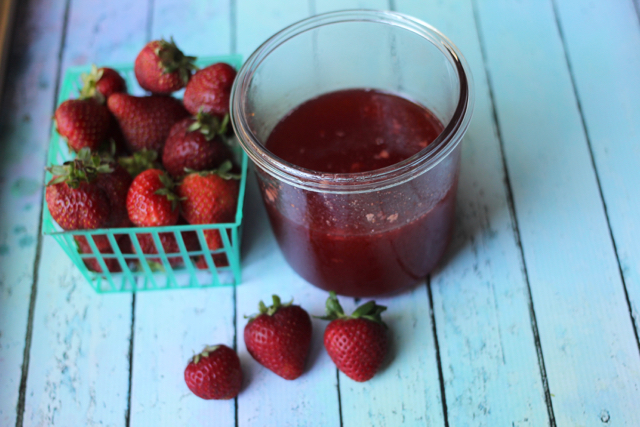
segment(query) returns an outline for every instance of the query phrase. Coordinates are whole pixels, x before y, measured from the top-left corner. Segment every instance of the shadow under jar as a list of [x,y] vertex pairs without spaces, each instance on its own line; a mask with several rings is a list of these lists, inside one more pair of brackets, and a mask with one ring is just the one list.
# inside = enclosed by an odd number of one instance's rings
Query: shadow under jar
[[437,264],[451,239],[460,162],[460,142],[472,118],[473,85],[467,64],[455,46],[441,33],[419,20],[393,12],[367,11],[343,11],[320,15],[298,22],[274,35],[254,52],[238,73],[231,95],[231,122],[243,148],[254,162],[261,192],[273,230],[283,254],[295,271],[316,287],[356,297],[392,294],[420,282]]

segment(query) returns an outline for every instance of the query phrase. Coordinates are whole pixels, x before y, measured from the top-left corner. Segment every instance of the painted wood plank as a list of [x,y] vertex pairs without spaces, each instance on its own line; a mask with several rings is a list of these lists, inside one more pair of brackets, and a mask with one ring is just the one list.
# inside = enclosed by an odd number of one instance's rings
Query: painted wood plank
[[529,294],[510,212],[499,141],[492,114],[492,106],[471,1],[443,2],[423,2],[412,0],[397,0],[397,10],[424,20],[439,29],[459,47],[471,67],[475,84],[476,103],[473,120],[463,143],[461,173],[458,196],[456,231],[446,260],[432,278],[433,306],[444,379],[449,423],[455,425],[494,426],[498,425],[541,426],[549,424],[542,381],[529,312]]
[[[376,298],[378,303],[388,308],[382,315],[383,319],[388,326],[388,336],[391,343],[389,355],[380,371],[370,380],[364,383],[357,383],[340,372],[340,391],[343,422],[345,426],[389,426],[394,425],[427,426],[441,426],[445,425],[435,343],[430,312],[430,304],[426,287],[421,285],[408,292],[388,298]],[[346,312],[351,312],[356,308],[356,304],[343,304]]]
[[16,33],[13,40],[2,107],[0,139],[0,384],[0,425],[15,425],[18,412],[19,391],[24,360],[29,308],[34,274],[34,263],[36,257],[40,218],[41,189],[52,106],[54,101],[59,47],[61,42],[64,1],[53,1],[45,0],[32,2],[18,9],[16,16],[17,25],[24,30]]
[[106,296],[96,294],[77,270],[64,256],[54,239],[46,239],[43,244],[38,286],[24,416],[24,426],[45,426],[124,425],[127,416],[129,379],[129,352],[131,321],[131,296],[127,294],[117,294]]
[[557,425],[594,425],[610,421],[622,425],[638,425],[640,421],[637,404],[640,398],[640,360],[619,271],[583,128],[551,2],[494,0],[477,2],[477,14],[493,91],[523,249],[539,330],[555,417]]
[[[130,335],[131,331],[132,295],[128,294],[102,296],[94,293],[53,239],[45,238],[43,243],[33,327],[33,338],[24,417],[26,425],[91,425],[102,423],[109,425],[123,425],[127,416],[128,408]],[[136,2],[116,1],[87,2],[73,1],[69,4],[68,23],[61,68],[82,63],[106,63],[128,61],[136,56],[132,47],[136,38],[141,44],[145,38],[146,6]]]
[[318,14],[327,12],[340,10],[359,9],[388,10],[390,9],[389,0],[344,0],[346,1],[338,0],[311,0],[311,4],[314,12]]
[[[260,299],[270,302],[272,294],[278,294],[284,301],[292,298],[312,315],[324,313],[324,304],[327,294],[310,286],[292,271],[281,255],[269,226],[254,176],[248,184],[245,213],[245,237],[243,243],[243,284],[237,288],[238,352],[248,377],[246,388],[238,397],[238,426],[279,425],[284,426],[340,425],[340,417],[337,384],[337,370],[322,347],[323,322],[313,319],[313,338],[311,352],[305,373],[295,381],[286,381],[261,366],[248,354],[243,338],[243,331],[247,321],[242,316],[255,313]],[[246,58],[261,43],[274,33],[294,22],[308,16],[310,8],[306,2],[284,1],[269,4],[253,0],[239,0],[236,4],[237,22],[236,33],[238,52]]]
[[206,401],[192,394],[184,382],[184,369],[194,353],[198,353],[207,345],[223,344],[234,347],[233,288],[212,288],[151,292],[137,295],[136,302],[132,383],[131,396],[131,426],[153,425],[202,426],[206,425],[235,426],[235,400],[219,401]]
[[[141,293],[136,296],[135,328],[131,392],[131,426],[150,425],[209,425],[214,419],[217,426],[235,426],[235,401],[204,401],[191,393],[184,382],[184,369],[195,352],[200,352],[205,345],[224,344],[233,348],[235,332],[234,305],[234,289],[228,288]],[[229,11],[230,1],[199,1],[186,3],[172,0],[154,1],[150,35],[152,39],[173,37],[178,45],[186,54],[198,56],[230,53],[231,43],[231,25]]]
[[[637,196],[640,185],[640,72],[640,23],[632,2],[619,2],[614,5],[604,1],[593,1],[587,5],[574,1],[558,0],[556,8],[584,119],[611,227],[637,330],[640,326],[640,201]],[[597,33],[591,30],[598,27]]]

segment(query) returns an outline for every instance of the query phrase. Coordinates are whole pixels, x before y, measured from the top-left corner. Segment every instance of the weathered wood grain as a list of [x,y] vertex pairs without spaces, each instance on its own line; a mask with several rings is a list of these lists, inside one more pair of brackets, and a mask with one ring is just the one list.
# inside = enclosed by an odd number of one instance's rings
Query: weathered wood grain
[[[640,224],[640,201],[638,197],[640,185],[640,72],[640,24],[632,1],[623,1],[613,8],[610,2],[594,1],[585,6],[582,2],[562,0],[555,0],[556,10],[584,121],[601,187],[622,273],[625,281],[636,329],[640,328]],[[597,33],[591,30],[598,27]]]
[[136,303],[131,403],[131,426],[156,425],[195,426],[215,425],[221,427],[235,425],[235,400],[219,401],[206,401],[194,395],[187,387],[184,381],[184,369],[194,353],[198,353],[207,345],[224,344],[233,348],[234,334],[233,302],[233,288],[198,289],[152,292],[137,295]]
[[24,416],[24,426],[74,426],[105,425],[116,426],[125,425],[128,407],[130,330],[131,326],[131,294],[117,294],[105,296],[95,293],[71,262],[62,258],[61,251],[54,239],[46,239],[43,244],[39,276]]
[[0,126],[0,384],[0,425],[15,425],[17,419],[22,371],[29,358],[24,359],[26,342],[30,300],[34,278],[34,261],[36,257],[39,230],[43,172],[56,85],[56,71],[62,34],[65,1],[31,1],[21,6],[16,16],[17,24],[21,29],[13,39],[7,74],[7,83],[2,101],[2,120]]
[[[616,258],[571,79],[551,1],[477,1],[477,12],[499,123],[533,301],[535,309],[556,422],[560,425],[597,425],[610,421],[631,426],[640,424],[637,403],[640,399],[640,359]],[[600,77],[606,80],[616,77],[608,73]]]
[[492,105],[473,13],[472,1],[444,2],[422,2],[410,0],[397,0],[397,10],[424,20],[439,29],[459,47],[471,67],[475,84],[476,103],[473,119],[462,146],[462,160],[458,199],[456,232],[447,257],[440,270],[432,275],[433,303],[445,386],[449,425],[495,426],[499,425],[540,426],[549,424],[540,368],[538,362],[529,309],[529,294],[509,207],[499,140],[492,113]]
[[[388,326],[388,337],[390,341],[390,351],[383,367],[372,379],[364,383],[357,383],[340,372],[340,391],[343,422],[345,426],[383,426],[399,425],[422,426],[444,426],[445,424],[433,329],[430,313],[430,304],[425,286],[421,285],[411,291],[389,298],[376,298],[378,303],[388,308],[382,315],[383,319]],[[354,303],[344,303],[344,310],[349,313],[357,307]]]
[[[284,302],[292,298],[312,315],[323,313],[326,293],[311,287],[291,270],[282,257],[271,232],[254,177],[250,178],[247,190],[245,214],[245,238],[243,242],[243,284],[237,288],[237,316],[238,350],[248,378],[247,388],[238,397],[238,426],[279,425],[284,426],[340,425],[340,419],[336,370],[322,346],[323,322],[313,320],[314,335],[306,372],[296,381],[286,381],[261,366],[248,354],[243,338],[243,332],[246,321],[243,316],[255,313],[260,299],[270,302],[272,294],[278,294]],[[273,34],[288,25],[307,16],[310,10],[307,2],[285,1],[274,3],[266,3],[253,0],[237,0],[236,5],[237,22],[236,33],[238,52],[247,58],[257,46]]]
[[[53,239],[45,238],[43,243],[33,326],[33,338],[24,415],[25,425],[92,425],[100,423],[107,425],[123,425],[128,414],[129,361],[132,303],[131,293],[106,297],[95,294]],[[71,65],[95,62],[99,64],[128,61],[132,60],[145,39],[146,5],[137,2],[115,1],[85,2],[73,0],[69,5],[67,30],[62,58],[62,70]],[[46,114],[50,117],[53,112],[51,108]],[[52,67],[47,73],[56,72]]]

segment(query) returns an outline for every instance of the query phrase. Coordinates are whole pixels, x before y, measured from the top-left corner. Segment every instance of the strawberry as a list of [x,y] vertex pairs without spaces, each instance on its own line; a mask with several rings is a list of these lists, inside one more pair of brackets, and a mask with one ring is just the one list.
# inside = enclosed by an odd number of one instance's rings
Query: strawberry
[[64,230],[95,229],[110,226],[110,199],[103,189],[96,185],[96,178],[99,173],[107,173],[111,171],[107,164],[96,167],[87,166],[86,161],[82,159],[88,152],[88,147],[81,151],[82,157],[58,166],[47,168],[54,176],[47,186],[45,198],[52,217]]
[[[218,170],[210,171],[192,172],[187,175],[177,189],[183,216],[189,224],[212,224],[230,222],[234,220],[237,206],[239,186],[238,176],[228,173],[232,166],[231,161],[225,161]],[[204,232],[210,251],[222,248],[222,242],[218,230],[205,230]]]
[[196,68],[193,62],[196,58],[191,56],[185,56],[172,39],[168,42],[162,39],[149,42],[139,53],[134,64],[134,72],[140,86],[144,89],[157,94],[169,94],[184,87],[190,79],[191,73]]
[[196,72],[187,85],[185,91],[183,100],[185,108],[194,116],[201,111],[223,118],[229,111],[229,106],[231,89],[237,72],[229,65],[225,63],[217,63],[206,67]]
[[[180,247],[173,232],[167,232],[165,233],[159,233],[158,236],[164,252],[167,256],[167,259],[172,267],[176,267],[183,264],[184,261],[182,256],[169,256],[172,254],[180,254]],[[143,254],[157,254],[158,250],[154,240],[150,233],[140,233],[136,235]],[[184,231],[180,233],[185,247],[188,252],[200,250],[199,240],[195,231]],[[162,258],[156,257],[147,259],[151,262],[162,263]]]
[[117,164],[111,164],[112,171],[108,173],[98,173],[95,184],[102,189],[108,197],[110,205],[110,216],[109,227],[128,227],[132,225],[128,215],[126,203],[129,188],[133,180],[130,174],[122,167]]
[[112,120],[108,109],[94,98],[84,98],[64,101],[56,110],[54,116],[57,132],[66,140],[69,147],[72,151],[78,151],[85,147],[93,151],[97,150],[104,141],[108,140]]
[[96,97],[102,104],[110,96],[114,93],[123,92],[127,92],[126,82],[116,70],[106,67],[98,68],[93,64],[90,73],[85,73],[81,75],[83,86],[80,92],[81,98],[92,98]]
[[[100,254],[114,254],[114,250],[106,235],[94,235],[92,238]],[[79,252],[83,254],[92,254],[94,253],[86,237],[77,235],[79,236],[73,236],[78,245]],[[122,270],[121,266],[116,258],[103,258],[105,264],[109,272],[121,272]],[[96,258],[83,258],[83,261],[89,270],[100,273],[103,272],[102,268]],[[127,235],[116,235],[116,241],[121,251],[126,248],[125,242]]]
[[205,113],[198,113],[195,120],[191,118],[185,119],[173,125],[165,144],[162,159],[164,167],[174,178],[179,178],[185,175],[185,169],[196,171],[210,170],[217,167],[226,160],[231,159],[232,155],[230,150],[225,144],[221,136],[225,133],[227,121],[219,122],[217,118]]
[[215,346],[206,346],[200,354],[194,356],[185,369],[184,374],[185,381],[189,389],[197,396],[203,399],[227,400],[236,397],[240,391],[242,384],[242,372],[239,359],[235,351],[224,345],[220,344]]
[[254,359],[267,368],[283,378],[292,381],[302,375],[306,359],[310,348],[312,329],[311,319],[306,311],[299,306],[288,304],[281,305],[280,299],[277,295],[273,295],[273,305],[267,308],[261,300],[259,304],[260,314],[250,319],[244,330],[244,338],[247,349]]
[[141,227],[164,226],[175,225],[179,219],[178,200],[176,196],[172,191],[174,185],[172,181],[166,173],[157,169],[149,169],[136,176],[129,189],[127,196],[126,204],[129,218],[136,225]]
[[161,152],[172,125],[190,115],[179,100],[166,96],[154,96],[138,97],[122,93],[115,93],[108,98],[107,103],[108,108],[115,117],[122,132],[129,150],[135,152],[144,149],[151,149]]
[[138,175],[142,172],[149,169],[159,169],[163,166],[157,161],[158,157],[158,153],[154,150],[143,149],[130,155],[132,156],[119,157],[118,160],[119,165],[126,169],[129,174],[134,177]]
[[363,382],[372,378],[381,366],[388,350],[388,344],[386,334],[386,326],[382,321],[380,315],[387,307],[376,305],[375,301],[370,301],[357,308],[351,316],[346,316],[337,298],[336,293],[332,291],[326,303],[327,313],[322,319],[331,320],[324,333],[324,345],[329,355],[340,371],[355,381]]

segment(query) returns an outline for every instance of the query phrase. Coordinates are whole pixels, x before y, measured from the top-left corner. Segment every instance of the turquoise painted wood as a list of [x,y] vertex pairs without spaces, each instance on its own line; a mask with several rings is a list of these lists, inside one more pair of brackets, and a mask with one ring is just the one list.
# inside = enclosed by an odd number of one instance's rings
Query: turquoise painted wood
[[[214,1],[95,2],[38,0],[21,9],[17,26],[25,29],[13,43],[24,51],[11,69],[2,111],[0,179],[0,426],[140,425],[371,426],[545,426],[640,425],[638,410],[640,358],[624,287],[637,317],[638,296],[638,203],[635,198],[638,152],[638,83],[640,27],[633,1],[605,2],[485,0],[420,1],[328,0],[258,2],[254,0]],[[428,284],[381,302],[390,308],[383,315],[391,327],[392,352],[381,373],[368,383],[357,384],[338,372],[321,345],[325,321],[313,320],[314,338],[305,374],[296,381],[285,381],[256,363],[247,352],[242,335],[246,318],[274,293],[303,305],[312,314],[323,314],[326,293],[309,286],[286,265],[269,228],[254,178],[247,191],[243,248],[243,282],[240,287],[106,296],[94,294],[52,239],[37,245],[42,172],[59,68],[90,62],[131,62],[148,37],[173,36],[185,51],[201,55],[240,53],[246,58],[265,38],[302,17],[341,8],[392,8],[428,21],[449,35],[468,58],[476,79],[476,112],[463,148],[457,231],[446,260]],[[191,394],[182,381],[183,369],[192,353],[213,342],[237,347],[245,376],[243,390],[236,400],[222,402],[202,401]],[[18,397],[23,363],[29,360],[23,404]],[[37,279],[33,317],[29,321],[29,300],[35,272]],[[341,299],[347,311],[357,306],[352,299]]]
[[[24,417],[25,425],[90,425],[100,423],[119,425],[124,423],[128,412],[129,362],[132,304],[132,296],[126,294],[103,298],[91,291],[53,239],[44,239],[38,277],[38,289],[33,322],[33,333]],[[68,20],[61,66],[62,72],[68,66],[94,62],[100,63],[132,61],[145,38],[146,6],[135,2],[104,1],[99,3],[69,2]],[[53,115],[53,102],[47,115]]]
[[184,368],[194,353],[199,353],[207,345],[223,344],[234,347],[233,288],[218,288],[213,292],[198,289],[169,292],[151,292],[138,295],[136,299],[130,422],[130,426],[163,425],[197,426],[211,425],[214,419],[216,426],[235,426],[235,401],[204,401],[191,393],[184,382]]
[[[586,7],[579,1],[556,1],[556,8],[566,50],[576,87],[578,100],[580,104],[602,191],[622,273],[624,278],[637,331],[640,325],[640,227],[637,222],[640,217],[640,201],[637,196],[640,183],[640,102],[640,29],[639,20],[632,2],[621,2],[619,7],[613,9],[608,1],[590,2]],[[601,31],[590,31],[597,26]]]
[[13,39],[1,112],[0,139],[0,385],[0,425],[14,426],[18,415],[19,397],[24,359],[31,292],[34,279],[34,267],[38,249],[40,215],[41,185],[46,154],[46,147],[56,86],[56,70],[63,23],[64,1],[33,1],[26,7],[19,8],[16,18],[23,25],[15,27],[22,29]]
[[[320,314],[324,312],[325,293],[310,287],[287,266],[278,249],[266,219],[266,215],[254,180],[250,180],[247,193],[245,241],[244,254],[243,285],[237,288],[237,330],[239,355],[251,384],[238,398],[238,426],[282,425],[291,426],[340,425],[340,419],[336,370],[322,346],[323,321],[313,320],[314,333],[311,353],[305,374],[296,381],[286,381],[257,364],[248,353],[243,338],[243,331],[247,321],[244,316],[256,313],[260,299],[269,304],[272,294],[278,294],[285,302],[294,296],[294,302],[300,304],[312,314]],[[292,1],[269,3],[252,0],[237,0],[236,5],[237,22],[236,33],[238,52],[246,58],[267,38],[284,27],[310,15],[310,6],[307,2]]]
[[471,1],[445,2],[430,2],[399,0],[396,4],[397,10],[424,20],[442,31],[460,48],[471,67],[475,83],[476,103],[473,120],[463,142],[461,174],[459,186],[456,233],[446,261],[438,272],[431,277],[435,321],[438,337],[450,425],[465,425],[472,419],[477,426],[513,425],[518,426],[541,426],[549,424],[540,367],[538,362],[529,307],[530,301],[526,281],[509,206],[499,139],[493,117],[493,110]]
[[558,425],[594,425],[605,422],[631,426],[640,424],[637,403],[640,399],[640,358],[621,278],[581,119],[551,1],[478,1],[478,17],[493,91],[529,281],[536,314],[555,418]]

